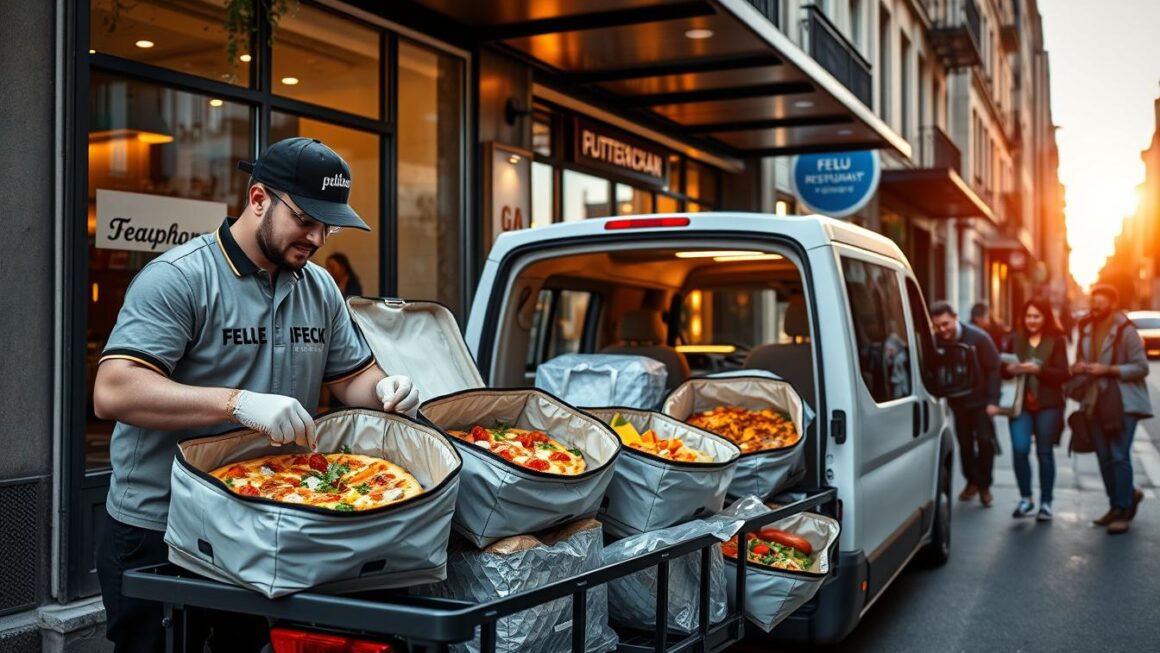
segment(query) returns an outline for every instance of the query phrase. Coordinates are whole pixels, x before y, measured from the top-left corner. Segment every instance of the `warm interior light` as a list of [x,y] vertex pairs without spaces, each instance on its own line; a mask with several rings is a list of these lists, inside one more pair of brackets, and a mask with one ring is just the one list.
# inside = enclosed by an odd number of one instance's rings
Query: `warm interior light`
[[94,49],[90,49],[89,52],[90,55],[93,54],[97,53],[96,52]]
[[512,154],[509,158],[509,163],[514,164],[512,165],[519,163],[521,159],[521,156],[516,154]]
[[136,41],[135,45],[140,48],[146,49],[154,47],[155,43],[149,40],[143,39]]
[[780,200],[776,202],[775,211],[776,215],[780,216],[784,216],[788,215],[788,203]]
[[115,129],[91,132],[89,138],[90,143],[103,141],[120,140],[134,140],[148,144],[161,144],[173,142],[174,137],[170,135],[154,132],[150,132],[133,129]]
[[694,311],[699,311],[702,303],[702,292],[699,290],[694,290],[689,295],[689,300],[690,308]]
[[731,354],[736,351],[736,347],[732,345],[679,345],[675,347],[677,351],[682,353],[707,354]]
[[99,284],[95,282],[92,285],[91,293],[92,297],[92,303],[97,303],[99,299]]
[[220,99],[216,98],[209,100],[209,105],[213,107],[220,107],[224,105],[224,101]]
[[705,251],[688,251],[678,252],[675,254],[677,258],[703,258],[724,257],[754,255],[760,254],[762,252],[742,250],[707,250]]
[[174,142],[174,137],[170,135],[151,132],[146,132],[142,131],[137,133],[137,140],[147,144],[164,144]]
[[239,58],[241,62],[247,63],[251,62],[253,57],[249,54],[242,54]]
[[281,79],[282,83],[286,85],[291,85],[291,86],[299,84],[299,79],[295,77],[285,77]]
[[799,100],[792,103],[795,108],[805,109],[814,107],[814,102],[809,100]]
[[627,202],[620,205],[620,214],[628,214],[632,212],[632,204]]
[[710,38],[715,35],[712,30],[700,28],[696,28],[685,31],[685,36],[690,39],[697,40],[701,40]]
[[748,255],[732,256],[718,256],[714,257],[714,261],[719,262],[746,261],[780,260],[784,257],[778,254],[746,254]]

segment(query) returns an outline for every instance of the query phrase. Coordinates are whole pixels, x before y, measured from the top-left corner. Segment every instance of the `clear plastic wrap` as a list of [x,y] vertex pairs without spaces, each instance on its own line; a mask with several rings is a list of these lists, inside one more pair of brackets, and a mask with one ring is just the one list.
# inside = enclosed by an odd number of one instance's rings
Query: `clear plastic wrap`
[[[533,589],[589,571],[600,566],[603,536],[599,521],[586,519],[546,533],[505,538],[480,551],[461,539],[452,543],[447,562],[447,577],[444,582],[412,588],[414,594],[483,603]],[[571,650],[572,613],[571,599],[562,598],[500,619],[497,624],[497,653],[530,653],[565,652]],[[587,591],[586,652],[593,653],[615,650],[618,643],[618,636],[608,625],[609,611],[607,586],[601,585]],[[452,651],[478,653],[480,646],[478,633],[473,641],[453,646]]]

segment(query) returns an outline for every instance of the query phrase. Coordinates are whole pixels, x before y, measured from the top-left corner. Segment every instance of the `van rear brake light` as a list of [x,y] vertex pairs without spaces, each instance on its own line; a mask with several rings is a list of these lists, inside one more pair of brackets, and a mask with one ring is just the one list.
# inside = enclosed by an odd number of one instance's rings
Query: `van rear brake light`
[[689,226],[691,222],[688,217],[659,217],[657,218],[638,218],[616,219],[607,221],[604,226],[605,230],[617,230],[647,228],[670,228],[685,227]]
[[344,636],[285,628],[272,628],[270,632],[271,644],[274,653],[393,653],[394,649],[390,644],[358,639]]

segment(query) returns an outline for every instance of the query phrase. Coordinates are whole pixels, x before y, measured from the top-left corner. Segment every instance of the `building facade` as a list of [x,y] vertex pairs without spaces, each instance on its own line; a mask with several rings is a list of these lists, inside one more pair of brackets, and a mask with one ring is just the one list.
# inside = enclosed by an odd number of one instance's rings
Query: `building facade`
[[[257,1],[251,22],[231,30],[223,3],[213,0],[60,0],[4,4],[0,12],[1,94],[9,139],[0,164],[19,189],[4,195],[13,244],[0,269],[0,327],[18,343],[5,354],[2,440],[10,454],[0,459],[0,516],[17,536],[0,541],[6,572],[0,582],[0,650],[103,650],[103,619],[93,561],[108,481],[110,423],[96,418],[90,405],[95,366],[133,275],[162,250],[239,212],[247,179],[234,167],[279,139],[299,135],[318,137],[338,151],[354,170],[351,203],[374,231],[337,234],[317,255],[346,254],[367,295],[439,300],[464,317],[489,245],[499,232],[563,221],[639,213],[725,210],[798,212],[787,169],[797,153],[878,149],[884,170],[878,194],[850,220],[889,235],[907,252],[928,298],[949,299],[964,309],[981,297],[1007,313],[1041,263],[1066,279],[1066,253],[1048,251],[1063,242],[1046,64],[1034,1],[1026,0],[709,0],[697,3],[601,0],[573,3],[291,0],[285,16],[266,16]],[[1011,25],[1028,36],[1007,40]]]

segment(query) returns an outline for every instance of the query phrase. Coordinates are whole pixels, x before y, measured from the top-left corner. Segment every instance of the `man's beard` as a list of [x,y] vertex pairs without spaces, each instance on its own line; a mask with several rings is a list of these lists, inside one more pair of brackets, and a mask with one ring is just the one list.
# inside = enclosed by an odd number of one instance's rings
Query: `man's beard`
[[[273,244],[272,216],[268,213],[261,221],[257,235],[257,243],[265,258],[280,269],[295,273],[303,269],[310,256],[300,264],[294,264],[287,260],[283,251],[279,251]],[[316,249],[312,248],[311,256]]]

